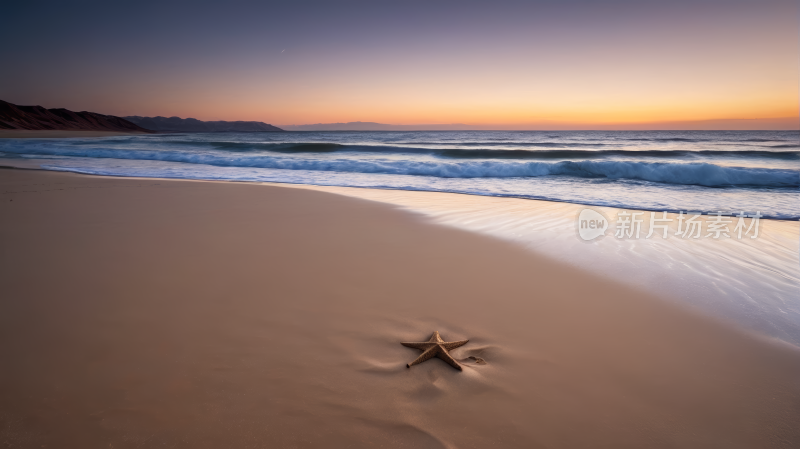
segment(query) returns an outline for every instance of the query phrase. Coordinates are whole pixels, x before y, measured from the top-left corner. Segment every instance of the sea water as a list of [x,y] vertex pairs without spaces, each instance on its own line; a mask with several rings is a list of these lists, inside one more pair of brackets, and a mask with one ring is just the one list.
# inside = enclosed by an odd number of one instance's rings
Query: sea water
[[[7,139],[0,141],[0,157],[21,160],[49,169],[101,175],[269,182],[322,186],[337,193],[391,203],[432,217],[438,222],[507,239],[559,260],[629,283],[737,323],[750,330],[800,346],[800,267],[798,260],[800,205],[800,134],[796,131],[507,132],[503,131],[449,132],[318,132],[175,134],[125,136],[95,139]],[[668,212],[675,225],[681,211],[701,213],[708,227],[709,213],[724,212],[735,223],[737,215],[760,215],[761,231],[757,238],[733,236],[715,239],[703,233],[702,238],[615,238],[613,227],[604,238],[589,242],[581,241],[576,232],[577,215],[586,206],[592,206],[611,220],[627,211]]]

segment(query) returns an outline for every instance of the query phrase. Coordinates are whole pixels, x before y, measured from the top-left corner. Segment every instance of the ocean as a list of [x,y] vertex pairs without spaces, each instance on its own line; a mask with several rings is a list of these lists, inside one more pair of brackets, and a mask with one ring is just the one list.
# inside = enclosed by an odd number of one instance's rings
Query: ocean
[[800,137],[797,132],[698,132],[540,132],[471,131],[467,132],[319,132],[172,134],[114,137],[102,139],[7,140],[0,143],[0,157],[41,158],[44,168],[106,175],[272,182],[462,193],[477,195],[526,198],[653,211],[759,211],[765,218],[800,219]]
[[[796,131],[573,131],[567,132],[446,131],[440,132],[322,132],[167,134],[83,139],[0,139],[0,166],[22,161],[45,169],[100,175],[284,183],[393,204],[428,217],[441,224],[499,237],[566,263],[624,282],[775,339],[800,347],[800,264],[798,260],[800,205],[800,134]],[[606,237],[583,242],[576,233],[577,215],[588,206],[612,220],[630,211],[643,211],[645,234],[650,211],[673,219],[670,238],[614,236],[614,222]],[[675,226],[684,213],[702,215],[705,227],[699,238],[678,237]],[[758,216],[762,222],[756,239],[752,232],[739,239],[735,233],[736,216]],[[714,214],[722,213],[731,220],[727,237],[715,238],[705,233]]]

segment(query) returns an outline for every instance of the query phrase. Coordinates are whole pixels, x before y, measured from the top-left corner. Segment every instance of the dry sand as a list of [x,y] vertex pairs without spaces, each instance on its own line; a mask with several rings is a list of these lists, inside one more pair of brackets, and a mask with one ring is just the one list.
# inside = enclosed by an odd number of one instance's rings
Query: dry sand
[[[784,448],[800,447],[800,354],[791,347],[771,344],[628,288],[546,259],[502,241],[431,224],[420,217],[381,204],[315,191],[248,184],[91,177],[64,173],[0,169],[0,299],[0,444],[4,447],[114,448],[137,447],[417,447],[421,448],[654,447]],[[400,341],[425,341],[437,329],[447,341],[471,339],[451,354],[466,365],[460,373],[437,358],[407,369],[420,352],[400,345]],[[486,359],[486,366],[466,360],[470,355]]]
[[104,137],[130,135],[147,135],[146,133],[134,132],[95,131],[65,130],[0,130],[0,138],[62,138],[79,137],[83,138],[90,137]]

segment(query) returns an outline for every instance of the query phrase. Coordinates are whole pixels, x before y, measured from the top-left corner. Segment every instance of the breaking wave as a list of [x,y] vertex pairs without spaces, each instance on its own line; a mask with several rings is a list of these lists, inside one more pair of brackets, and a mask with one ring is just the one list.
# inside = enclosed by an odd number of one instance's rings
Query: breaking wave
[[[687,158],[710,157],[745,158],[761,158],[785,160],[800,160],[800,150],[792,151],[788,149],[800,148],[800,145],[774,145],[767,147],[774,150],[673,150],[585,149],[574,149],[570,147],[598,147],[609,146],[602,144],[585,144],[545,142],[515,146],[536,146],[561,149],[494,149],[490,147],[508,144],[476,143],[458,143],[462,147],[480,146],[488,148],[434,148],[400,145],[365,145],[311,142],[289,143],[234,142],[222,141],[169,141],[158,144],[168,150],[176,149],[180,151],[190,147],[201,151],[207,149],[248,153],[263,151],[286,154],[348,152],[361,153],[408,154],[426,154],[445,158],[474,159],[593,159],[615,157],[642,158]],[[416,145],[442,145],[441,143],[425,142],[415,142]],[[75,146],[80,147],[83,142],[75,142]]]
[[[406,175],[446,178],[519,178],[549,176],[567,176],[585,178],[627,179],[679,185],[696,185],[710,187],[735,187],[739,186],[785,188],[800,188],[800,173],[794,170],[782,169],[731,167],[721,166],[709,163],[582,160],[550,162],[502,160],[410,160],[384,159],[358,160],[343,158],[310,159],[266,155],[262,153],[212,152],[86,148],[39,145],[24,145],[19,147],[11,146],[0,147],[0,151],[18,154],[158,161],[233,167]],[[326,149],[337,148],[337,144],[322,144],[318,147],[307,144],[292,144],[313,151],[336,151]]]
[[[231,142],[226,141],[169,141],[166,145],[201,147],[232,151],[268,151],[284,153],[325,153],[339,151],[374,153],[420,154],[426,153],[450,157],[477,158],[510,158],[603,157],[611,156],[652,157],[680,157],[696,155],[710,156],[757,157],[800,159],[800,151],[769,151],[776,149],[800,149],[800,144],[757,145],[765,150],[642,150],[604,149],[601,148],[617,146],[609,143],[541,142],[460,142],[451,144],[462,148],[440,148],[449,144],[442,142],[432,142],[418,141],[400,145],[362,145],[312,142],[288,143]],[[522,149],[494,149],[491,147],[510,147],[523,147]],[[529,149],[524,148],[561,148],[551,150]],[[439,148],[424,147],[424,145],[435,146]]]

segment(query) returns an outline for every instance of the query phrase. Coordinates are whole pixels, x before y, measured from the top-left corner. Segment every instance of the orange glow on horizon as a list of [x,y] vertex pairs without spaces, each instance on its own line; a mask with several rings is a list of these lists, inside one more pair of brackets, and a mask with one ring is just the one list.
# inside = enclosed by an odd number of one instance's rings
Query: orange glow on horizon
[[[512,73],[488,69],[452,80],[449,69],[435,66],[423,77],[407,77],[400,68],[369,64],[352,70],[363,75],[351,81],[343,74],[320,75],[308,69],[313,74],[295,79],[290,77],[264,82],[248,74],[220,73],[212,79],[158,92],[158,102],[142,101],[138,107],[128,106],[126,115],[174,115],[205,120],[255,120],[278,125],[354,122],[359,121],[400,125],[459,124],[501,129],[589,129],[593,127],[641,129],[641,125],[686,122],[694,123],[727,121],[724,129],[800,129],[798,70],[796,62],[777,61],[777,54],[760,64],[704,64],[696,60],[695,71],[686,76],[677,76],[656,64],[638,73],[628,73],[625,67],[602,67],[602,73],[590,78],[573,75],[584,69],[577,64],[554,73],[538,74],[534,77],[520,76],[524,69]],[[212,87],[227,76],[241,82],[226,84],[225,88]],[[736,74],[725,78],[720,76],[724,71]]]

